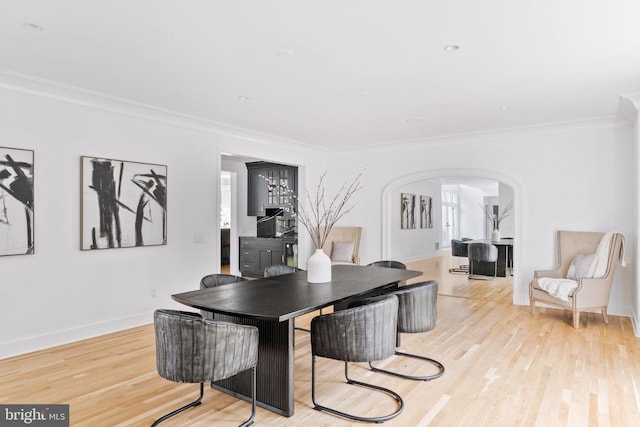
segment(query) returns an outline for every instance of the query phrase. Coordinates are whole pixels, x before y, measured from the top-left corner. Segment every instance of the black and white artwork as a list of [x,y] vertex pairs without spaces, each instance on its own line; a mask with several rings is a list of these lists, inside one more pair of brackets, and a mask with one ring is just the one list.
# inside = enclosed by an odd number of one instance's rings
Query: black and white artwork
[[420,195],[420,228],[424,229],[428,229],[433,228],[432,215],[432,199],[430,196]]
[[401,193],[401,229],[415,229],[416,227],[415,215],[416,201],[416,195],[407,193]]
[[81,203],[82,239],[81,246],[82,250],[160,245],[167,245],[167,165],[162,165],[82,156],[82,184]]
[[33,178],[34,156],[33,150],[0,147],[0,256],[11,255],[34,254],[34,189]]

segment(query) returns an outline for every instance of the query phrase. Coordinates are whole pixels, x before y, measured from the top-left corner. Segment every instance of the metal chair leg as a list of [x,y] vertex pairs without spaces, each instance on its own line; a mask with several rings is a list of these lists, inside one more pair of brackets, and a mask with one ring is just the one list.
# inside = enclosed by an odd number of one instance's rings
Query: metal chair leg
[[204,394],[204,383],[200,383],[200,394],[198,399],[188,404],[169,413],[163,416],[152,424],[151,427],[155,427],[156,426],[167,419],[184,411],[187,409],[200,405]]
[[370,369],[375,372],[379,372],[395,376],[406,379],[415,380],[429,381],[440,377],[444,374],[445,370],[444,365],[434,359],[429,358],[424,356],[417,355],[396,350],[395,353],[397,356],[401,356],[414,358],[426,361],[430,363],[438,368],[438,372],[436,374],[425,376],[415,376],[403,374],[375,367],[372,362],[369,362]]
[[338,416],[357,421],[381,423],[397,416],[403,411],[404,403],[400,395],[389,389],[372,384],[361,382],[350,378],[348,374],[348,362],[345,362],[345,377],[348,384],[355,385],[372,389],[377,390],[386,394],[395,399],[399,406],[397,410],[389,414],[378,417],[364,417],[343,412],[335,409],[320,405],[316,400],[315,383],[316,373],[315,375],[316,356],[312,356],[312,400],[314,405],[314,409],[331,413]]
[[254,422],[256,411],[256,368],[255,366],[251,368],[252,395],[251,396],[252,408],[251,415],[249,419],[242,423],[239,427],[245,427],[250,426]]

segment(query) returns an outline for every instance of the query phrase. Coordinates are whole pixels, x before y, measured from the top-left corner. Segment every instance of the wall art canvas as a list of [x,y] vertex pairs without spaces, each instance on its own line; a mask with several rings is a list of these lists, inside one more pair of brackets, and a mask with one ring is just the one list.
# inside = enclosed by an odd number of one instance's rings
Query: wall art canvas
[[407,193],[401,193],[401,229],[415,229],[416,227],[415,215],[416,203],[416,195]]
[[420,195],[420,228],[424,229],[428,229],[433,228],[432,215],[432,199],[430,196]]
[[34,154],[33,150],[0,147],[0,256],[11,255],[34,254],[34,186],[33,180],[34,164]]
[[82,250],[160,245],[167,245],[167,166],[154,164],[83,156],[81,162],[82,175],[81,208]]

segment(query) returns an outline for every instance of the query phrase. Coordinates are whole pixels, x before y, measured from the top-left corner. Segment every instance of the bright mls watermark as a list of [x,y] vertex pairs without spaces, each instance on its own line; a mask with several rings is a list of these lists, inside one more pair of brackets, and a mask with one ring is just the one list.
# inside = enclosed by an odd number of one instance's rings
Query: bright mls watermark
[[63,404],[40,405],[30,404],[12,404],[10,405],[0,405],[0,426],[4,427],[21,426],[50,427],[69,427],[69,404]]

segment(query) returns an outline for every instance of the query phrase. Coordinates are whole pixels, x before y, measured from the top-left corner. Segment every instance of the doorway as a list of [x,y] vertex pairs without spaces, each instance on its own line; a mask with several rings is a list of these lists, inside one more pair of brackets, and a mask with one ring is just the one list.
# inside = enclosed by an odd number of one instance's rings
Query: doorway
[[[521,255],[522,245],[520,241],[522,222],[522,189],[520,184],[513,178],[494,171],[467,169],[440,169],[419,172],[396,179],[385,186],[382,196],[382,244],[381,259],[391,259],[394,255],[394,245],[398,245],[397,239],[399,227],[396,223],[397,195],[409,186],[415,186],[422,182],[431,182],[454,178],[458,180],[457,184],[463,181],[483,181],[492,182],[497,188],[496,195],[499,199],[499,205],[513,203],[513,210],[509,224],[503,223],[505,234],[515,239],[518,244],[514,246],[513,259],[517,262]],[[443,222],[434,225],[439,232],[441,245],[451,241],[450,236],[457,230],[458,236],[481,239],[485,236],[485,221],[483,209],[483,197],[476,199],[458,196],[458,207],[457,212],[454,204],[450,204],[444,209],[446,196],[441,198],[441,207],[434,206],[436,212],[442,212],[438,220]],[[528,305],[528,293],[527,284],[521,281],[521,272],[516,268],[513,273],[513,303],[521,305]],[[442,256],[442,250],[438,251],[436,246],[436,251],[432,251],[432,256]],[[473,218],[473,222],[467,223],[466,215]],[[434,247],[429,241],[429,249]],[[447,219],[451,221],[447,227]]]

